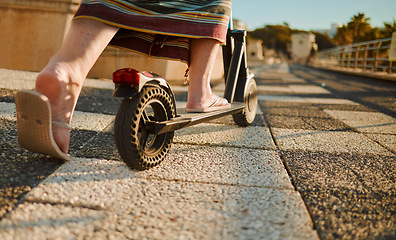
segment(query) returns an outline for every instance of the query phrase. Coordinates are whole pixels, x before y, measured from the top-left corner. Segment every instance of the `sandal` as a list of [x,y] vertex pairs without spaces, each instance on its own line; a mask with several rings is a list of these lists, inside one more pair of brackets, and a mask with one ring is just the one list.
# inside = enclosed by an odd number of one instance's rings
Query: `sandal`
[[53,125],[59,127],[71,129],[70,125],[62,122],[51,121],[51,112],[49,100],[46,96],[32,90],[22,90],[16,94],[15,99],[17,118],[17,123],[18,141],[21,146],[22,147],[30,151],[49,155],[62,160],[66,161],[70,160],[70,155],[65,153],[60,150],[53,137],[52,128]]
[[186,108],[186,112],[193,113],[205,113],[220,110],[227,109],[231,107],[231,104],[227,102],[227,104],[222,104],[221,101],[225,98],[218,97],[217,98],[209,107],[201,108]]

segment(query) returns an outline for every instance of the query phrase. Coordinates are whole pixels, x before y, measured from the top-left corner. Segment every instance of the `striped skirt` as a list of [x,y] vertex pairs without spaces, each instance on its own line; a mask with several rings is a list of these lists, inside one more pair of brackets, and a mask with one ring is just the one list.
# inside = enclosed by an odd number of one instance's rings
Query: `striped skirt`
[[110,43],[110,45],[135,52],[158,58],[178,60],[189,64],[190,54],[190,39],[205,38],[218,39],[221,43],[225,43],[231,9],[231,0],[83,0],[74,18],[88,18],[97,20],[113,26],[119,27],[120,29]]

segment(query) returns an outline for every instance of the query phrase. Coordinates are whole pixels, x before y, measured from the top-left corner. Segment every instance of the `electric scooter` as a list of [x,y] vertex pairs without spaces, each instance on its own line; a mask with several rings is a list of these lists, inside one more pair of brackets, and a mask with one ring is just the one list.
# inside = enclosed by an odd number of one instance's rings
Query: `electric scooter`
[[185,108],[176,108],[176,100],[170,86],[165,79],[152,72],[140,71],[129,68],[120,69],[113,73],[113,81],[115,85],[114,97],[124,98],[116,114],[114,138],[117,148],[122,159],[130,168],[138,170],[146,170],[158,165],[163,161],[170,148],[176,130],[205,122],[228,115],[232,115],[235,123],[243,127],[249,126],[254,120],[257,107],[257,87],[253,75],[249,73],[247,66],[246,43],[246,31],[238,30],[228,30],[227,42],[223,49],[223,60],[226,86],[223,96],[232,104],[230,108],[204,113],[187,113]]

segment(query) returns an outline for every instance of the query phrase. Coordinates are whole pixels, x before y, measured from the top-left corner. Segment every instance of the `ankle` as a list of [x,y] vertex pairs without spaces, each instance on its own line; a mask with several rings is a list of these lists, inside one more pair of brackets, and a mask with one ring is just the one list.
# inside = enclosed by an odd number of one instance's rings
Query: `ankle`
[[69,74],[65,67],[58,64],[48,64],[46,68],[43,69],[37,77],[36,82],[36,91],[48,97],[52,103],[56,103],[65,91],[69,80]]
[[47,96],[51,103],[57,103],[58,100],[62,92],[63,87],[62,84],[57,77],[49,73],[45,72],[41,72],[38,76],[36,80],[36,86],[35,90],[40,93],[46,96]]
[[72,76],[72,72],[66,66],[59,64],[49,64],[38,76],[36,80],[36,91],[46,96],[49,100],[51,106],[52,118],[53,121],[68,123],[70,123],[72,114],[74,110],[77,99],[81,88],[79,84],[73,84],[74,80],[71,76]]

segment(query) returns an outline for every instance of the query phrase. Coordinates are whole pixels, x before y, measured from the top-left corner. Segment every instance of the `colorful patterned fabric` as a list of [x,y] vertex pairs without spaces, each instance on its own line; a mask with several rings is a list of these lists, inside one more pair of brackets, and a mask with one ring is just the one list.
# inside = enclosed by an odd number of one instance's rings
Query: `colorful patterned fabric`
[[109,44],[118,47],[158,58],[179,60],[188,64],[189,60],[190,38],[210,38],[218,40],[223,44],[225,41],[231,9],[231,0],[83,0],[79,9],[74,18],[88,18],[97,20],[113,26],[120,27],[120,30]]

